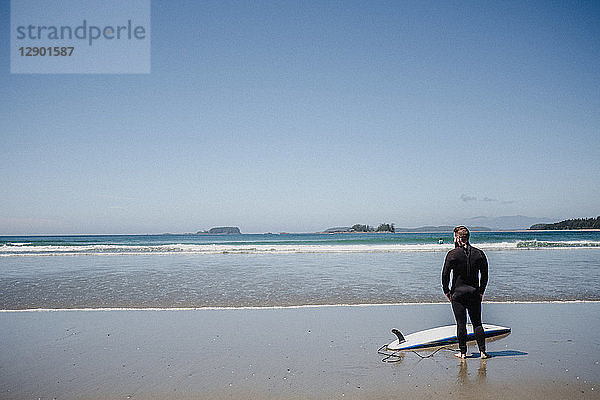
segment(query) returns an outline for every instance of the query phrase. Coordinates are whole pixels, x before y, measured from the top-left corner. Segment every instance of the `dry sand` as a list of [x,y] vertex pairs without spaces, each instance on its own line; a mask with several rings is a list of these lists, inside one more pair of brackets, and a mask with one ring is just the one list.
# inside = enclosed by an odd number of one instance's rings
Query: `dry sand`
[[407,352],[401,362],[393,364],[382,363],[376,349],[393,339],[390,329],[395,327],[407,333],[453,322],[449,304],[271,309],[102,311],[44,311],[0,313],[1,352],[0,357],[0,398],[7,399],[363,399],[431,399],[444,398],[501,399],[600,399],[600,303],[548,303],[544,304],[484,304],[484,321],[512,327],[512,335],[487,345],[492,359],[471,358],[461,362],[449,351],[440,351],[429,359]]

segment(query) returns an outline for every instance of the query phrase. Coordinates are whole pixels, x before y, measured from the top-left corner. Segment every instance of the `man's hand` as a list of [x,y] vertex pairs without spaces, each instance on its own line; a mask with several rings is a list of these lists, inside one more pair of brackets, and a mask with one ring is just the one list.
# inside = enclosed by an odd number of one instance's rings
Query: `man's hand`
[[450,292],[449,292],[445,294],[449,302],[450,301],[451,303],[451,296]]

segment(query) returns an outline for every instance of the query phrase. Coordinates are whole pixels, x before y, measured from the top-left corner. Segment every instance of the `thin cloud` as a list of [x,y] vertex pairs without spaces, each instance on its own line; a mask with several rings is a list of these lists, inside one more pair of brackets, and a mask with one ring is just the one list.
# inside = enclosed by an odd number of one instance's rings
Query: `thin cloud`
[[464,202],[477,201],[477,198],[473,196],[465,195],[467,194],[462,194],[460,197],[460,199]]
[[499,202],[499,203],[504,205],[516,203],[515,202],[514,200],[502,200],[494,198],[488,197],[479,198],[475,196],[464,194],[463,193],[460,197],[461,200],[466,203],[469,202],[473,202],[477,201],[489,203],[495,202]]

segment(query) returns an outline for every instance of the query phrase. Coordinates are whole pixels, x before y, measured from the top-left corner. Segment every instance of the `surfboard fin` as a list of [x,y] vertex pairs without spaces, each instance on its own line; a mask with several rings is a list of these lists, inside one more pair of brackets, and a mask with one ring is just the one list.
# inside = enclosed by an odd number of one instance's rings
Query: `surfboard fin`
[[391,332],[395,335],[396,335],[399,341],[399,343],[405,342],[405,338],[403,336],[401,332],[396,329],[392,329]]

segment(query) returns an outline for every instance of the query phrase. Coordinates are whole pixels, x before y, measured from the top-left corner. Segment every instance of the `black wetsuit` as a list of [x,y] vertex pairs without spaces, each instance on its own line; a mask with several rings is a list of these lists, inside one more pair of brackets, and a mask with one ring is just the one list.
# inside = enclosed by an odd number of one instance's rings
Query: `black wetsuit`
[[[472,323],[479,350],[485,353],[485,338],[481,320],[481,299],[486,287],[488,279],[488,264],[484,252],[469,245],[465,248],[457,247],[447,254],[442,272],[442,285],[444,293],[451,296],[452,307],[457,324],[457,336],[461,353],[467,353],[466,333],[467,310]],[[449,288],[451,270],[452,272],[452,286]]]

